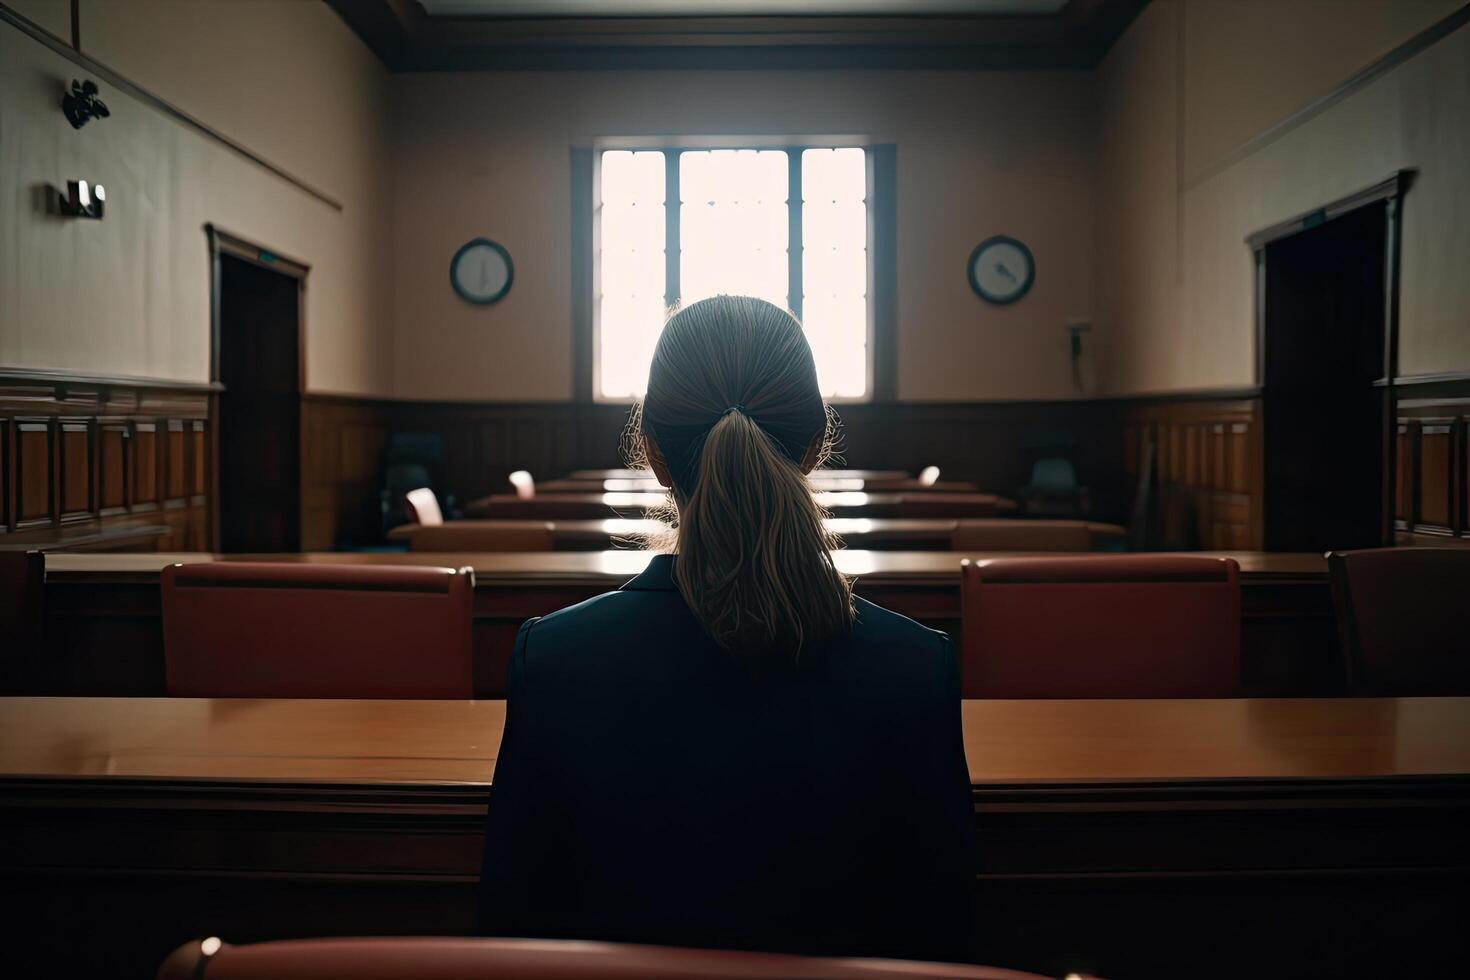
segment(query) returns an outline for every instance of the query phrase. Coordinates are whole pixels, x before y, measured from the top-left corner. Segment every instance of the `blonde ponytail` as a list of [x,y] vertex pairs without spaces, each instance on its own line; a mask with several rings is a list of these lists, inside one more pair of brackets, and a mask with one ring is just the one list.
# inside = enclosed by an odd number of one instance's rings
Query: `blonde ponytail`
[[799,324],[786,312],[765,301],[743,297],[718,297],[692,304],[669,319],[651,365],[648,397],[629,422],[633,458],[644,438],[655,443],[673,479],[675,583],[690,608],[719,646],[738,652],[771,652],[795,658],[803,648],[843,633],[854,615],[849,581],[835,569],[830,552],[838,541],[828,532],[802,468],[813,446],[817,463],[830,451],[833,425],[819,394],[811,353]]

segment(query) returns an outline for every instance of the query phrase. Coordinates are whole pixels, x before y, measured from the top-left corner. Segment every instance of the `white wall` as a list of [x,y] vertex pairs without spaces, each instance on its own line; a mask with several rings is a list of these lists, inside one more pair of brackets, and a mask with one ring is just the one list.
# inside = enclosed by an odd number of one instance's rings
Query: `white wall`
[[[0,25],[0,231],[0,365],[190,381],[209,380],[209,275],[203,227],[207,222],[310,264],[305,325],[307,387],[315,391],[391,393],[391,277],[387,266],[390,231],[386,71],[325,4],[276,0],[207,0],[191,3],[88,0],[81,5],[82,51],[345,204],[340,212],[199,132],[103,83],[111,117],[74,132],[58,109],[62,87],[82,70],[19,30]],[[110,191],[103,222],[64,220],[45,214],[41,190],[78,177],[103,182]],[[69,40],[70,27],[46,3],[33,0],[21,12]]]
[[[1308,106],[1362,67],[1444,15],[1449,4],[1436,2],[1322,4],[1311,0],[1284,0],[1270,5],[1199,0],[1154,0],[1110,53],[1100,71],[1103,94],[1099,240],[1099,332],[1106,345],[1106,378],[1114,392],[1144,392],[1252,385],[1254,377],[1253,262],[1246,235],[1376,183],[1402,167],[1419,170],[1405,201],[1401,266],[1399,374],[1470,370],[1470,278],[1463,274],[1470,236],[1470,27],[1460,30],[1274,139],[1241,149],[1247,141],[1280,121],[1281,106]],[[1269,116],[1254,102],[1254,92],[1273,87]],[[1363,63],[1347,68],[1342,50]]]
[[[1073,397],[1066,321],[1092,312],[1094,134],[1093,79],[1086,72],[627,72],[428,74],[395,77],[395,393],[402,398],[552,400],[571,397],[569,147],[610,136],[855,134],[898,145],[898,394],[903,400]],[[1030,244],[1039,269],[1031,295],[1011,308],[988,307],[969,289],[964,266],[974,244],[995,233],[1010,233]],[[448,261],[462,243],[480,234],[502,242],[514,256],[517,282],[505,300],[486,309],[459,302],[448,284]]]

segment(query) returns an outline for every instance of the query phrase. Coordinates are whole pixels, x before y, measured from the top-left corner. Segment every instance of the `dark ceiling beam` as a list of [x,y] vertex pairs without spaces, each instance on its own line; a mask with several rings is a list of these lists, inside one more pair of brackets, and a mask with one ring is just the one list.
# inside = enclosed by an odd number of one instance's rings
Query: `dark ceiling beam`
[[412,0],[324,0],[343,19],[391,71],[402,71],[407,53],[428,19],[422,8]]
[[1099,63],[1141,12],[1150,0],[1070,0],[1061,15],[1076,44],[1086,49],[1094,66]]
[[393,71],[660,69],[1083,69],[1093,67],[1148,0],[1073,0],[1059,15],[956,17],[737,17],[551,18],[429,18],[412,0],[326,0]]

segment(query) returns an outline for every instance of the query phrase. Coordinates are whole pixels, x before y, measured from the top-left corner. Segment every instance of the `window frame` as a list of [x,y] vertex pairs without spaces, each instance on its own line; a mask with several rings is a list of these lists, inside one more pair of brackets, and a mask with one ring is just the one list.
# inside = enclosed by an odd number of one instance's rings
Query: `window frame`
[[727,150],[784,151],[788,156],[788,306],[800,319],[803,305],[802,152],[809,149],[859,148],[864,150],[867,276],[865,393],[861,396],[834,396],[826,400],[835,404],[867,404],[891,400],[894,374],[891,288],[894,251],[893,195],[895,147],[856,137],[765,139],[758,137],[693,137],[676,140],[612,139],[595,141],[591,147],[572,148],[572,226],[573,254],[572,283],[574,400],[624,406],[638,401],[630,396],[604,396],[600,389],[599,264],[596,259],[600,236],[600,189],[602,152],[614,150],[665,154],[665,307],[679,300],[681,265],[679,243],[681,202],[679,198],[680,159],[684,151]]

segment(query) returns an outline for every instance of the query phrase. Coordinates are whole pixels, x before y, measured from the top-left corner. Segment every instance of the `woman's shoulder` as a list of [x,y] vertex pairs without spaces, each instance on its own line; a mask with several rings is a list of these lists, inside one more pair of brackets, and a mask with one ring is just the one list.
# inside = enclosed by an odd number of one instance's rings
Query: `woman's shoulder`
[[596,662],[625,665],[631,651],[644,655],[702,635],[678,593],[621,590],[602,594],[524,623],[517,639],[517,650],[527,661],[546,663],[554,661],[562,668],[585,668]]
[[884,679],[884,683],[898,684],[906,681],[928,687],[937,684],[940,689],[947,688],[956,669],[953,646],[947,634],[927,627],[909,618],[857,597],[854,601],[856,615],[841,656],[835,661]]
[[930,649],[938,649],[949,644],[949,635],[925,626],[912,619],[856,596],[854,602],[855,614],[852,631],[853,638],[861,642],[875,642]]

